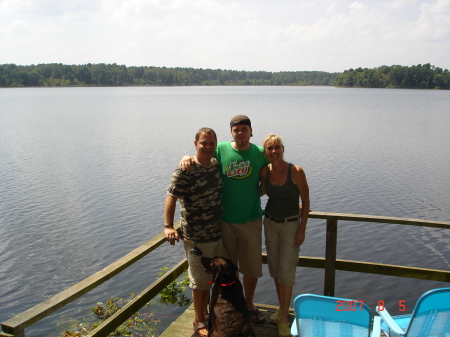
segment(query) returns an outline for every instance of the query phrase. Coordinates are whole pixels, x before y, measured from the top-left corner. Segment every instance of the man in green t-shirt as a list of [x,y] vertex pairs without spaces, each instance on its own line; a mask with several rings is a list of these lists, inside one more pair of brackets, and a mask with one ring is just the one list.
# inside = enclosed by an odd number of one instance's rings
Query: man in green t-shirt
[[[259,189],[259,170],[269,162],[264,155],[263,148],[250,143],[252,132],[251,121],[247,116],[239,115],[232,118],[230,122],[231,134],[234,140],[230,142],[219,142],[214,156],[219,160],[223,185],[222,199],[223,205],[222,232],[223,243],[226,253],[238,267],[243,276],[243,283],[246,302],[253,322],[258,323],[264,323],[264,318],[253,302],[254,295],[258,280],[262,275],[262,213]],[[191,160],[184,157],[180,166],[187,169]]]

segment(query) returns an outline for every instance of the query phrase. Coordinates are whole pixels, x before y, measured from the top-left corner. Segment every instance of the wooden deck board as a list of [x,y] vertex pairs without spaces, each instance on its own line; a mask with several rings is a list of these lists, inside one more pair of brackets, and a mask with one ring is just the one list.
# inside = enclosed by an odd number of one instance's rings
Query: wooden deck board
[[[177,320],[172,323],[159,337],[198,337],[198,335],[193,331],[192,324],[194,317],[193,303],[186,310],[183,314],[179,316]],[[274,306],[262,304],[255,304],[262,313],[265,318],[265,323],[261,324],[252,324],[256,337],[278,337],[278,333],[277,326],[270,323],[269,318],[277,309],[277,306]],[[294,317],[294,311],[291,307],[289,318],[290,323],[292,324]],[[385,336],[385,334],[381,332],[381,336]]]
[[[192,323],[194,319],[194,315],[193,304],[187,308],[185,312],[164,331],[159,337],[198,337],[198,335],[194,332],[192,327]],[[278,333],[277,326],[270,323],[269,318],[277,309],[277,306],[266,305],[262,304],[256,304],[256,305],[262,313],[265,318],[265,323],[261,324],[251,324],[255,332],[256,336],[261,337],[278,337]],[[294,318],[293,309],[291,311],[289,318],[291,324]]]

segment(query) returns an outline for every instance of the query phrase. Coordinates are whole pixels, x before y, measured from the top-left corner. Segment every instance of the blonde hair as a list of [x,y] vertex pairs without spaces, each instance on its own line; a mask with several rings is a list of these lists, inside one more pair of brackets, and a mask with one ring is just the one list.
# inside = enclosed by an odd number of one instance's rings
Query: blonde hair
[[283,147],[284,147],[283,142],[280,136],[278,136],[274,134],[269,134],[265,139],[263,143],[264,152],[265,151],[266,151],[268,144],[274,143],[278,143]]

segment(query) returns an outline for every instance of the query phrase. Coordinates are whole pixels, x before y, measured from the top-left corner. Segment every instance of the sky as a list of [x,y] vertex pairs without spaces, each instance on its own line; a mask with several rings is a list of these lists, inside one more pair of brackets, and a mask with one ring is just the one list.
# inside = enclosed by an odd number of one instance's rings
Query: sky
[[409,66],[426,63],[450,70],[450,0],[126,0],[0,0],[0,64],[13,63],[19,65],[47,63],[79,64],[96,63],[114,63],[129,66],[155,66],[256,71],[316,71],[339,72],[352,68],[375,68],[384,65],[398,65]]

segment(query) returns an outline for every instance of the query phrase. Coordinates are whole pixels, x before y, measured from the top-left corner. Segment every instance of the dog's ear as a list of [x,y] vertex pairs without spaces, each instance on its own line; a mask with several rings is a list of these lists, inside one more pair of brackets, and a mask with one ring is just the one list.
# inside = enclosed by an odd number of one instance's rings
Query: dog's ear
[[239,270],[238,269],[238,267],[233,263],[231,259],[226,259],[226,261],[231,268],[235,271]]
[[201,262],[205,270],[212,272],[212,268],[211,263],[213,259],[205,257],[201,257]]

